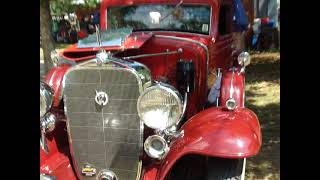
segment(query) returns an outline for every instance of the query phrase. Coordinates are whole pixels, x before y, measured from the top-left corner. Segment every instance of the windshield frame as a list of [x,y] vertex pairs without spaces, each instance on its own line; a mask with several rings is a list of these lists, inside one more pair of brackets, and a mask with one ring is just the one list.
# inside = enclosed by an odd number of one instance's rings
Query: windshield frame
[[[210,9],[209,26],[208,34],[195,32],[187,31],[169,30],[165,30],[161,29],[161,30],[154,29],[137,31],[133,30],[133,32],[153,32],[151,31],[158,32],[168,32],[183,33],[199,35],[204,36],[211,36],[212,34],[212,28],[213,24],[212,19],[213,13],[213,9],[212,5],[204,3],[182,3],[181,6],[185,5],[192,6],[202,5],[203,6],[209,6]],[[112,8],[115,7],[115,8],[119,7],[134,6],[134,5],[138,6],[149,5],[175,5],[177,4],[169,3],[137,3],[139,4],[135,4],[120,6],[109,6],[104,10],[105,12],[105,29],[108,30],[108,8]]]

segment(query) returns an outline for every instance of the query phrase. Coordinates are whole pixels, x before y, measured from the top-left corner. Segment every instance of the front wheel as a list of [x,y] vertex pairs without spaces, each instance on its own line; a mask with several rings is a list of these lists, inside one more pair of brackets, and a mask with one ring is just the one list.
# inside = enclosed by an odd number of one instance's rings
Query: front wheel
[[207,174],[205,180],[244,180],[245,178],[245,173],[246,159],[228,159],[212,158],[208,158],[207,165]]

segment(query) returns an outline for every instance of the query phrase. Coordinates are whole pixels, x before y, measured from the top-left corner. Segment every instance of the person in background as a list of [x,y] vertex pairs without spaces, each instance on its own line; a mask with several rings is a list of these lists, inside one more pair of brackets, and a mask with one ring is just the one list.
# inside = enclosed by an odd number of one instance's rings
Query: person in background
[[78,33],[77,35],[76,27],[74,26],[71,27],[70,36],[70,42],[73,43],[77,43],[78,41]]
[[87,37],[88,33],[87,28],[87,24],[85,20],[85,17],[82,17],[80,20],[79,25],[80,23],[80,30],[78,32],[78,39],[82,39],[86,37]]
[[87,22],[87,30],[89,34],[93,34],[95,31],[95,27],[93,23],[93,14],[90,14],[89,18],[86,19],[88,19]]
[[89,19],[90,22],[92,22],[94,17],[94,15],[95,14],[91,13]]
[[84,29],[86,33],[86,28],[87,26],[85,20],[85,19],[83,16],[80,20],[79,24],[80,26],[80,31],[84,31]]
[[252,0],[242,0],[243,6],[247,16],[248,17],[248,21],[249,25],[248,24],[248,29],[245,34],[245,50],[252,49],[252,43],[253,33],[253,29],[252,25],[254,24],[254,1]]
[[237,51],[243,51],[245,48],[245,35],[249,25],[248,18],[242,3],[241,0],[233,0],[234,6],[233,27],[234,42],[234,46]]
[[59,25],[60,29],[59,32],[60,30],[60,34],[64,42],[68,42],[69,38],[69,33],[71,26],[69,21],[65,19],[68,17],[62,16],[62,20],[61,20]]
[[57,42],[57,36],[59,29],[58,22],[55,16],[52,21],[52,31],[54,40]]
[[97,10],[94,15],[93,18],[92,22],[93,22],[94,25],[99,25],[100,23],[99,24],[100,20],[100,14],[99,10]]
[[253,31],[252,44],[252,46],[251,44],[253,50],[258,50],[258,39],[259,35],[261,32],[261,19],[259,18],[255,18],[254,22],[252,26]]
[[93,24],[98,25],[100,24],[100,12],[96,12],[93,18]]
[[75,13],[71,13],[70,16],[69,23],[70,21],[71,28],[71,30],[73,26],[76,27],[77,23],[77,19]]

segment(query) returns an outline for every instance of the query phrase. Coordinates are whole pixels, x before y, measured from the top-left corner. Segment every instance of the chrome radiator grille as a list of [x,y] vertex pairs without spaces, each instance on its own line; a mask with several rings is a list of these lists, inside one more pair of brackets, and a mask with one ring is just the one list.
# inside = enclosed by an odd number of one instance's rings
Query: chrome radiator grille
[[[92,165],[96,170],[96,175],[102,169],[108,169],[114,172],[120,180],[127,180],[136,179],[138,172],[140,153],[142,153],[142,125],[138,117],[136,105],[139,94],[139,80],[135,74],[127,69],[123,68],[115,68],[99,67],[84,67],[74,68],[67,73],[64,80],[64,96],[65,110],[68,121],[68,125],[69,139],[71,143],[71,152],[73,153],[74,163],[79,175],[83,179],[94,179],[97,177],[88,177],[81,175],[82,168],[88,163]],[[98,105],[95,100],[96,92],[102,92],[108,94],[108,103],[104,106]]]

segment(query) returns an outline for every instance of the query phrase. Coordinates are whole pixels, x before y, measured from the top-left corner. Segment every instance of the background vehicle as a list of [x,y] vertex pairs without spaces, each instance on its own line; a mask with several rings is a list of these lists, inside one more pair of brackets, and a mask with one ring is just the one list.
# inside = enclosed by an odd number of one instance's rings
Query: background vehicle
[[[90,179],[94,178],[133,179],[244,179],[245,159],[258,153],[262,142],[259,123],[255,114],[244,106],[244,97],[245,68],[250,62],[248,54],[235,51],[232,47],[232,0],[200,0],[168,1],[156,0],[151,2],[142,0],[122,1],[104,0],[101,5],[100,21],[102,33],[97,32],[98,36],[92,35],[67,49],[60,54],[53,53],[52,58],[56,66],[47,74],[46,83],[40,83],[40,119],[41,124],[40,139],[41,156],[40,169],[42,176],[52,175],[60,179]],[[81,170],[89,162],[97,173],[96,177],[88,177],[81,175]],[[97,36],[100,41],[96,42]]]

